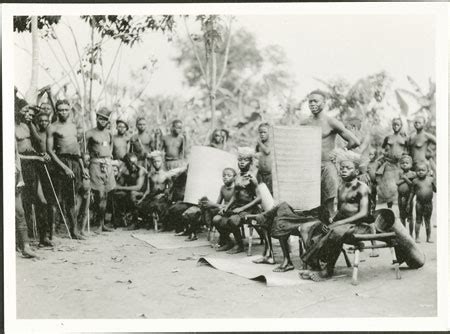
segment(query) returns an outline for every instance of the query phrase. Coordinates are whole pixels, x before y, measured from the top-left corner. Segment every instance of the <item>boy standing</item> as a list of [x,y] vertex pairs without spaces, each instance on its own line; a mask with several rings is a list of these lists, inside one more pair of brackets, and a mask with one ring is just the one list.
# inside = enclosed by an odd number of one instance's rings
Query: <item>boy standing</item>
[[112,155],[114,160],[123,160],[126,154],[129,150],[129,144],[130,140],[126,134],[129,128],[128,124],[124,120],[118,119],[116,122],[117,134],[113,136],[113,150]]
[[271,194],[273,194],[272,183],[272,158],[270,149],[269,136],[269,127],[270,127],[268,123],[261,123],[258,128],[259,136],[258,142],[256,146],[256,151],[258,155],[258,169],[257,178],[259,182],[265,183],[269,190]]
[[398,204],[401,222],[406,228],[406,221],[408,220],[410,235],[413,236],[414,224],[412,218],[412,202],[410,202],[411,198],[412,186],[413,185],[412,180],[416,177],[416,173],[412,169],[412,158],[408,155],[403,155],[400,160],[400,166],[401,170],[399,180],[397,181],[398,191]]
[[182,124],[181,120],[174,120],[172,123],[171,133],[163,137],[162,142],[162,149],[165,154],[165,159],[167,171],[179,167],[183,164],[183,160],[186,156],[186,142],[185,138],[182,133]]
[[152,146],[153,146],[151,134],[147,130],[147,122],[143,116],[137,118],[136,122],[136,126],[138,133],[132,136],[130,140],[130,151],[135,153],[137,155],[140,165],[147,169],[147,158],[148,154],[152,151]]
[[430,222],[433,206],[433,192],[436,192],[436,186],[433,179],[429,174],[428,166],[426,162],[419,162],[416,166],[417,177],[412,181],[413,187],[413,191],[410,196],[410,204],[415,196],[416,198],[416,211],[415,234],[415,239],[416,243],[420,243],[419,236],[420,229],[423,220],[425,222],[426,232],[426,242],[431,243],[431,231]]

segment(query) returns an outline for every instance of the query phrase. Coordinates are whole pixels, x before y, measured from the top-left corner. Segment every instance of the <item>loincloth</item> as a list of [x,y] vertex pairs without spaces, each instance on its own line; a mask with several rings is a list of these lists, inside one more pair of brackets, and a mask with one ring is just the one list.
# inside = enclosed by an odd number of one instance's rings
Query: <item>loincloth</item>
[[59,155],[58,157],[60,161],[68,167],[74,173],[75,177],[71,179],[67,176],[62,168],[58,165],[54,165],[55,174],[54,181],[58,194],[66,201],[72,205],[75,205],[76,195],[82,194],[84,190],[83,183],[83,179],[82,168],[80,164],[80,157],[76,155]]
[[108,158],[95,158],[90,161],[89,171],[91,184],[91,189],[97,191],[101,191],[108,192],[114,189],[116,185],[112,163],[112,160]]
[[397,188],[397,182],[399,179],[400,174],[400,170],[397,163],[389,161],[385,161],[376,172],[377,176],[377,189],[378,201],[382,203],[387,202],[395,202],[397,198],[398,193]]

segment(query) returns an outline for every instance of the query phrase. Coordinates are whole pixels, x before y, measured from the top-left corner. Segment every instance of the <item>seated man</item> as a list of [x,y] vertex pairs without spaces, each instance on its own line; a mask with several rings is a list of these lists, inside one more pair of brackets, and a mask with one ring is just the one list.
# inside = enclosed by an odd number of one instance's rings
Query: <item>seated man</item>
[[[359,161],[353,157],[343,158],[340,162],[340,174],[342,182],[338,190],[338,212],[330,221],[329,226],[322,224],[320,227],[322,234],[306,252],[302,257],[303,261],[314,269],[310,271],[305,271],[300,274],[303,279],[310,279],[314,281],[320,281],[329,278],[333,275],[335,264],[341,252],[342,247],[344,243],[354,243],[353,236],[356,233],[371,233],[372,231],[370,224],[374,221],[370,213],[370,190],[368,186],[357,179],[359,167]],[[320,261],[326,263],[324,270],[320,266]]]
[[146,190],[142,198],[137,203],[138,213],[145,218],[151,216],[153,221],[161,219],[167,214],[170,203],[169,196],[171,179],[187,170],[187,165],[167,171],[163,170],[163,161],[162,152],[158,151],[154,151],[148,156],[150,156],[153,169],[148,175]]
[[[145,177],[147,173],[144,167],[140,166],[138,163],[138,156],[134,153],[127,153],[124,158],[124,167],[119,172],[118,181],[113,193],[113,204],[115,215],[115,221],[118,217],[117,216],[118,213],[131,213],[133,216],[133,222],[129,229],[133,229],[137,226],[136,218],[137,220],[136,211],[136,201],[142,197],[145,190]],[[114,225],[117,225],[116,220]]]

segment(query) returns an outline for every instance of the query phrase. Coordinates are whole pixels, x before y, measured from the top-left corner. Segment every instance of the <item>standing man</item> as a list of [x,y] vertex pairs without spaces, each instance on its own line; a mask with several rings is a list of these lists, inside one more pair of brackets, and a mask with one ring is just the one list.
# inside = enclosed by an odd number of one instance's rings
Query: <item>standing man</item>
[[303,125],[316,126],[320,126],[322,130],[321,171],[321,203],[322,209],[326,209],[325,213],[330,217],[334,216],[334,201],[337,195],[338,185],[338,177],[337,170],[330,157],[330,153],[335,149],[336,134],[343,138],[347,143],[346,149],[353,149],[361,144],[354,134],[347,130],[341,122],[328,116],[322,112],[325,106],[326,96],[324,92],[316,90],[309,94],[308,99],[309,108],[311,112],[311,116],[301,124]]
[[113,231],[104,225],[108,193],[115,188],[116,184],[111,158],[113,143],[112,136],[108,127],[111,111],[106,108],[101,108],[97,113],[97,126],[86,132],[87,149],[90,157],[89,175],[90,173],[91,186],[94,196],[95,217],[99,224],[97,234],[103,231],[108,232]]
[[[41,231],[39,231],[41,242],[44,245],[52,246],[51,239],[52,241],[56,215],[56,201],[53,184],[50,178],[53,173],[53,169],[51,168],[51,164],[47,163],[39,166],[38,170],[40,182],[38,186],[38,194],[43,193],[39,196],[45,197],[46,212],[39,212],[38,215],[43,216],[39,219],[47,224],[40,224]],[[33,139],[34,139],[34,146],[37,152],[48,162],[49,162],[51,158],[47,153],[47,129],[50,123],[50,115],[42,111],[37,116],[37,127],[32,123],[29,124]]]
[[114,160],[120,160],[122,161],[129,150],[130,139],[127,135],[127,130],[128,132],[129,127],[126,121],[119,119],[116,122],[117,134],[113,136],[113,151],[112,155]]
[[269,135],[269,131],[270,125],[267,123],[261,123],[258,128],[259,136],[258,141],[256,147],[256,151],[258,155],[258,169],[257,178],[259,182],[265,183],[269,190],[271,194],[273,194],[272,179],[272,157],[270,148]]
[[136,126],[138,133],[133,135],[130,140],[130,151],[135,153],[138,157],[139,163],[142,166],[147,170],[147,155],[152,151],[153,143],[151,134],[147,130],[147,122],[144,117],[138,117],[136,121]]
[[62,201],[62,207],[64,207],[69,221],[69,226],[71,237],[75,239],[85,239],[80,233],[80,231],[77,221],[76,203],[80,201],[84,191],[83,182],[83,178],[89,178],[88,172],[84,166],[77,137],[77,129],[75,124],[69,120],[71,107],[67,100],[58,100],[55,105],[58,120],[54,123],[50,124],[47,129],[47,151],[54,162],[55,178],[55,182]]
[[[417,116],[414,121],[414,126],[416,130],[416,134],[412,135],[409,140],[408,145],[411,157],[413,158],[413,164],[415,169],[420,162],[426,162],[430,166],[433,173],[435,174],[435,162],[431,159],[428,160],[427,152],[429,144],[436,144],[436,137],[431,134],[424,131],[425,119],[423,116]],[[435,177],[435,175],[432,176]]]
[[176,119],[172,122],[171,133],[163,137],[162,149],[165,154],[165,159],[167,171],[176,168],[177,168],[183,165],[183,161],[186,157],[186,140],[182,132],[183,131],[182,124],[181,120]]

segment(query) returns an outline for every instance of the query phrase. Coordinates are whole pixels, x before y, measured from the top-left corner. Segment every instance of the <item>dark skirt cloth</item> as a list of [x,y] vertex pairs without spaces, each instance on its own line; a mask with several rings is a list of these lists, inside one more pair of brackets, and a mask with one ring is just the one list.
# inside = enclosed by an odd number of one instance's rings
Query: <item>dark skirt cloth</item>
[[336,197],[338,189],[339,184],[339,180],[337,170],[335,165],[330,161],[323,161],[321,167],[321,203],[324,204],[328,200]]
[[76,197],[77,195],[81,195],[84,191],[83,182],[82,169],[79,161],[80,157],[73,155],[61,155],[57,157],[67,166],[67,167],[71,169],[75,176],[74,179],[70,179],[65,173],[63,169],[58,165],[55,164],[54,168],[55,172],[54,175],[55,185],[60,200],[71,205],[75,205]]
[[259,225],[268,231],[273,238],[280,238],[287,237],[290,235],[298,235],[298,230],[299,226],[305,223],[315,221],[320,222],[318,218],[319,212],[318,208],[311,210],[298,213],[294,212],[293,208],[284,201],[270,210],[257,216],[256,219]]
[[[370,225],[374,220],[372,216],[368,216],[352,224],[341,225],[331,229],[327,233],[323,234],[322,223],[318,223],[310,232],[311,236],[305,244],[306,248],[306,252],[302,257],[303,262],[316,269],[318,268],[321,261],[333,266],[337,260],[341,252],[342,247],[344,243],[352,244],[355,242],[353,238],[353,234],[364,234],[373,233],[373,229]],[[335,216],[335,222],[344,217]]]
[[162,222],[164,230],[169,231],[175,229],[176,232],[180,232],[183,231],[184,227],[182,219],[182,215],[186,210],[194,205],[190,203],[186,203],[180,201],[175,203],[168,208],[167,214],[161,222]]

